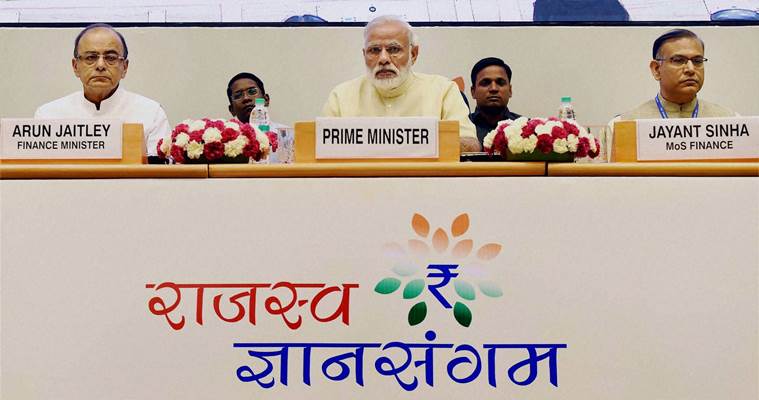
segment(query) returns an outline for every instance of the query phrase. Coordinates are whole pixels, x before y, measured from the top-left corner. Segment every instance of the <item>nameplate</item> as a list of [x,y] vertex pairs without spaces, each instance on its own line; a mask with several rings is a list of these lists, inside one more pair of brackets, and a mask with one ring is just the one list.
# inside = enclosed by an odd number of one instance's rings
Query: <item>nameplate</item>
[[315,159],[360,159],[383,158],[426,158],[435,159],[439,156],[438,133],[438,119],[431,117],[365,117],[361,118],[316,118],[316,138]]
[[685,160],[737,159],[748,158],[759,158],[759,117],[731,117],[726,118],[664,119],[646,119],[637,121],[637,160],[642,161]]
[[54,159],[122,159],[122,121],[117,119],[1,119],[0,124],[1,145],[0,156],[4,159],[37,159],[41,160]]

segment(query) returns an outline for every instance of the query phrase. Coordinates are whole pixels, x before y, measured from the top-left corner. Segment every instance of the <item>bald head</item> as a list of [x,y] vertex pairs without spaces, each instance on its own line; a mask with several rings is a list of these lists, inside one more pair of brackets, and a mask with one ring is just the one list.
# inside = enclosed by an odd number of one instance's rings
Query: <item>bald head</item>
[[83,36],[89,32],[95,30],[106,30],[111,32],[117,37],[120,42],[123,49],[123,53],[122,55],[125,59],[128,58],[128,48],[123,35],[110,25],[102,23],[95,23],[97,24],[92,24],[86,27],[79,33],[75,39],[73,54],[76,59],[79,55],[79,44]]

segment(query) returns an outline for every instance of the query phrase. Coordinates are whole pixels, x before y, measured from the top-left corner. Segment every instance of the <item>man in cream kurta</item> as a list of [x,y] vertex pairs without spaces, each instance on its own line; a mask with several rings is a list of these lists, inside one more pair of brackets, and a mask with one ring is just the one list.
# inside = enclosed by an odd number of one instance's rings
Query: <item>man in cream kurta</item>
[[370,116],[429,116],[438,118],[442,120],[455,120],[460,121],[460,136],[475,137],[474,128],[468,118],[468,112],[456,84],[449,79],[441,76],[411,72],[407,80],[399,87],[391,89],[384,89],[376,88],[368,78],[364,76],[342,83],[332,90],[323,111],[324,116],[345,117]]
[[365,45],[363,53],[367,70],[367,75],[342,83],[333,89],[323,109],[323,115],[332,117],[427,116],[447,120],[459,120],[461,151],[478,151],[480,146],[477,140],[474,126],[468,118],[469,111],[456,84],[445,77],[413,72],[412,67],[416,60],[419,48],[415,35],[408,23],[395,17],[381,16],[368,23],[364,32]]
[[169,122],[163,109],[159,103],[145,97],[126,91],[120,86],[120,82],[126,75],[129,63],[127,45],[122,35],[107,24],[93,24],[81,31],[75,40],[72,64],[74,74],[82,83],[83,90],[45,104],[38,108],[35,113],[35,118],[65,119],[74,118],[115,118],[127,123],[139,123],[143,125],[146,149],[148,156],[157,156],[157,144],[160,138],[168,136],[170,132]]
[[707,60],[704,56],[704,45],[700,38],[693,32],[683,29],[676,29],[663,34],[654,42],[652,54],[653,58],[649,65],[652,75],[659,83],[660,88],[659,92],[649,100],[635,108],[612,119],[606,128],[607,144],[607,154],[611,154],[613,143],[614,123],[623,120],[681,118],[724,117],[736,116],[736,113],[722,106],[698,98],[697,94],[704,82],[704,65]]

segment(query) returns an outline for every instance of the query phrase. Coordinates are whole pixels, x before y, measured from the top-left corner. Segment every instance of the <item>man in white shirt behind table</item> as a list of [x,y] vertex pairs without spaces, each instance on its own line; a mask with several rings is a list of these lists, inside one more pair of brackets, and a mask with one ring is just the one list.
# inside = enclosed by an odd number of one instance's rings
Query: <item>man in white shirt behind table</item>
[[169,135],[170,127],[167,117],[161,105],[153,100],[127,91],[120,86],[120,82],[126,75],[129,63],[127,46],[123,36],[112,27],[106,24],[93,24],[81,31],[75,40],[72,64],[74,73],[81,81],[83,86],[82,90],[40,106],[35,113],[35,118],[56,119],[85,118],[117,118],[126,123],[139,123],[143,125],[146,148],[148,156],[156,156],[158,140]]
[[390,16],[379,16],[365,26],[363,55],[367,71],[365,75],[343,83],[333,89],[322,111],[323,116],[336,117],[428,116],[444,120],[459,120],[460,132],[460,147],[462,152],[477,151],[481,148],[476,136],[474,126],[468,117],[469,111],[456,84],[449,79],[441,76],[413,72],[412,67],[416,61],[419,50],[418,41],[410,25],[398,17]]

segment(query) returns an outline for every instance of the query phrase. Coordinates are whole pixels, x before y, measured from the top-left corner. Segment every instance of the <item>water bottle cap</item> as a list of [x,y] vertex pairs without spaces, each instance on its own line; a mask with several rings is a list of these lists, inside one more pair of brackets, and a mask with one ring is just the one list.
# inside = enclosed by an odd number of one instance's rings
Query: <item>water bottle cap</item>
[[255,103],[257,105],[264,105],[265,103],[265,99],[263,98],[256,98]]
[[562,103],[570,103],[571,101],[571,97],[562,97],[561,100]]

